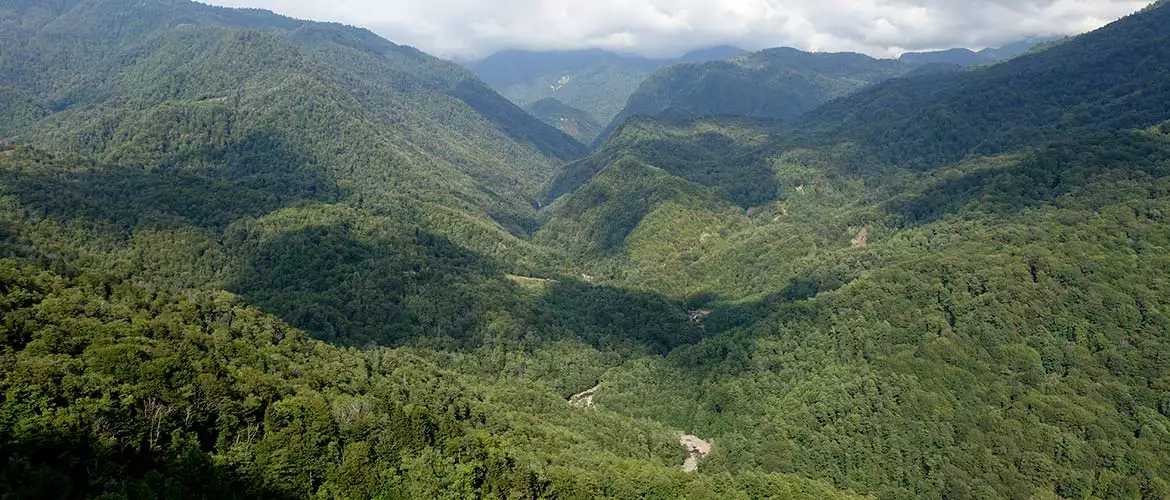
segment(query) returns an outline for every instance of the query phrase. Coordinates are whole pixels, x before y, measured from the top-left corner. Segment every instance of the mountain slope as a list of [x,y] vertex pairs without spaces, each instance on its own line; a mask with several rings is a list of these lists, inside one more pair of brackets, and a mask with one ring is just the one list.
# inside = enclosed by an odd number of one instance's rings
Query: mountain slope
[[[16,203],[5,208],[6,229],[33,242],[29,255],[65,267],[72,262],[181,289],[230,290],[320,338],[347,345],[429,343],[467,346],[481,340],[494,310],[539,316],[553,306],[515,297],[517,289],[504,275],[556,274],[549,266],[557,257],[514,236],[534,227],[539,184],[582,146],[492,93],[465,70],[352,28],[289,20],[263,12],[220,9],[186,2],[90,0],[56,4],[56,12],[39,3],[16,6],[2,31],[22,40],[24,53],[5,52],[5,64],[32,75],[15,74],[4,86],[35,107],[54,100],[68,102],[55,112],[44,108],[26,119],[6,114],[2,135],[30,145],[8,165],[1,190]],[[611,315],[595,315],[595,341],[617,328],[621,306]],[[609,292],[567,283],[555,297],[602,296]],[[659,301],[656,313],[686,330],[683,312]],[[546,325],[551,338],[569,334],[569,328]],[[676,335],[654,349],[664,349],[689,337]],[[464,293],[462,302],[446,300]]]
[[[1170,400],[1166,247],[1170,198],[1170,112],[1157,97],[1162,93],[1167,9],[1164,3],[1091,34],[988,68],[894,80],[835,102],[786,127],[725,119],[633,119],[590,156],[565,169],[566,187],[548,208],[536,241],[575,250],[585,272],[615,286],[657,293],[685,302],[707,335],[659,360],[626,363],[605,375],[594,401],[625,414],[696,428],[728,446],[708,460],[712,471],[759,470],[793,472],[881,498],[1159,498],[1170,495]],[[719,185],[764,185],[767,178],[774,197],[758,204],[732,204]],[[984,120],[1002,127],[950,142],[936,117],[955,127]],[[1069,122],[1031,121],[1054,111],[1059,101]],[[1106,113],[1107,120],[1076,122],[1078,113]]]
[[13,498],[366,497],[441,498],[626,498],[644,496],[711,498],[853,498],[821,482],[788,475],[745,471],[735,479],[682,471],[686,452],[676,437],[684,431],[599,409],[576,408],[565,401],[623,359],[660,355],[703,336],[680,304],[652,295],[590,283],[560,264],[559,254],[516,237],[534,217],[536,187],[582,146],[518,110],[457,67],[354,29],[176,1],[85,0],[4,4],[0,34],[21,49],[1,51],[6,112],[0,129],[0,350],[0,489]]
[[875,59],[859,54],[815,54],[788,48],[767,50],[726,61],[676,65],[660,70],[646,80],[630,98],[626,106],[607,127],[605,137],[632,116],[650,116],[667,115],[673,119],[715,116],[733,116],[749,118],[784,119],[794,118],[832,99],[850,94],[868,85],[909,72],[914,67],[897,61]]
[[[22,2],[5,4],[0,34],[22,50],[3,50],[4,137],[24,144],[0,145],[0,395],[0,489],[15,497],[187,498],[200,495],[256,498],[853,498],[853,492],[879,499],[1167,498],[1170,488],[1170,111],[1126,88],[1161,92],[1166,13],[1154,8],[1095,33],[994,67],[905,77],[854,94],[785,124],[739,117],[635,117],[619,128],[591,155],[562,168],[558,144],[515,124],[532,123],[455,67],[347,28],[181,3],[105,0]],[[985,131],[971,143],[932,140],[940,129],[911,122],[1001,121],[1015,141]],[[1031,123],[1055,105],[1113,113],[1092,124]],[[1022,101],[1003,91],[1032,73],[1063,75]],[[688,433],[713,444],[694,472],[683,472]],[[1106,73],[1092,53],[1153,65]],[[924,82],[944,85],[904,103],[896,93]],[[843,123],[825,121],[844,101],[857,105]],[[902,134],[871,141],[874,130],[899,127]],[[977,108],[955,89],[979,90]],[[543,186],[556,198],[537,212]],[[1078,42],[1078,50],[1035,58]]]
[[[1157,215],[1167,207],[1168,143],[1164,133],[1141,133],[1073,139],[1024,158],[988,158],[924,178],[902,178],[912,186],[888,204],[850,179],[812,182],[806,172],[802,191],[790,190],[782,202],[752,215],[664,208],[643,218],[624,241],[625,262],[614,279],[687,297],[711,313],[703,322],[708,332],[723,331],[697,346],[685,347],[650,369],[633,365],[605,377],[612,391],[597,395],[598,402],[631,414],[668,422],[705,422],[704,432],[742,447],[728,451],[726,467],[798,472],[884,498],[1013,498],[1037,495],[1158,498],[1170,490],[1163,478],[1170,463],[1166,377],[1165,269],[1166,221]],[[1097,460],[1105,449],[1125,460]]]
[[[0,123],[0,134],[20,141],[98,155],[115,162],[153,162],[174,152],[233,147],[260,133],[284,144],[300,144],[318,153],[339,134],[351,143],[315,160],[339,181],[364,169],[377,169],[377,175],[364,174],[362,186],[382,197],[396,184],[413,186],[408,192],[426,195],[449,192],[482,213],[500,212],[508,220],[521,220],[530,209],[523,200],[560,164],[585,152],[578,142],[528,116],[457,66],[383,40],[365,31],[341,26],[297,21],[257,11],[234,11],[175,1],[154,0],[142,5],[115,0],[63,3],[56,17],[45,17],[47,8],[36,4],[14,12],[3,30],[20,41],[21,51],[5,51],[3,89],[27,112]],[[133,24],[123,19],[127,12],[136,12]]]
[[[594,401],[627,414],[682,425],[700,423],[700,432],[732,447],[711,460],[730,471],[746,468],[800,473],[882,498],[1014,498],[1038,495],[1158,498],[1170,492],[1163,478],[1170,463],[1165,354],[1168,350],[1165,249],[1170,228],[1162,215],[1170,202],[1170,139],[1161,129],[1073,137],[1026,154],[975,159],[928,173],[886,171],[886,185],[870,185],[865,174],[847,174],[850,152],[787,151],[768,162],[779,182],[779,200],[745,212],[718,200],[703,186],[626,153],[579,189],[554,203],[537,241],[582,248],[575,236],[602,243],[595,252],[581,255],[588,273],[620,286],[660,293],[686,302],[700,317],[708,338],[649,364],[629,363],[607,374]],[[1105,449],[1124,460],[1098,460]]]

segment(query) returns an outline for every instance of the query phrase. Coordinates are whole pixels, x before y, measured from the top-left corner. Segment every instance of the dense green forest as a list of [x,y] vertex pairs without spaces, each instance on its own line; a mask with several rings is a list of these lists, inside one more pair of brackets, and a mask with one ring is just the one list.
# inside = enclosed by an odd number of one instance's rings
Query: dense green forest
[[361,29],[287,19],[262,12],[208,7],[181,0],[105,1],[17,2],[0,15],[6,37],[15,41],[0,57],[1,93],[10,97],[14,111],[1,117],[0,130],[13,140],[91,156],[118,165],[194,170],[219,170],[225,175],[269,176],[268,168],[297,170],[289,178],[319,177],[312,189],[345,191],[363,203],[393,204],[402,197],[435,203],[481,218],[496,220],[518,233],[529,227],[539,186],[564,162],[585,154],[585,146],[514,107],[461,67],[391,43]]
[[[564,248],[604,282],[661,294],[704,312],[705,340],[676,350],[662,360],[628,363],[606,375],[598,403],[631,415],[695,426],[721,444],[704,469],[789,471],[885,498],[1161,498],[1167,496],[1167,408],[1166,251],[1170,115],[1156,103],[1123,103],[1095,88],[1142,88],[1131,100],[1155,95],[1163,79],[1148,82],[1144,73],[1164,66],[1122,62],[1163,60],[1166,7],[1157,7],[1095,32],[1000,65],[942,75],[918,75],[891,81],[825,107],[789,126],[734,119],[635,119],[618,130],[597,152],[560,173],[537,242]],[[985,151],[954,146],[962,155],[941,159],[929,153],[952,144],[934,139],[952,129],[923,115],[969,105],[974,119],[998,124],[991,137],[1030,138]],[[1049,92],[1064,110],[1112,106],[1111,121],[1084,126],[1012,120],[1047,110],[1047,99],[1003,101],[1015,88]],[[935,102],[891,97],[908,86],[924,89]],[[1081,59],[1117,63],[1118,72],[1078,63]],[[827,116],[838,111],[857,114],[856,121],[837,122]],[[885,116],[859,114],[890,102]],[[1051,78],[1036,65],[1064,70],[1061,78]],[[949,123],[969,125],[967,115],[951,114]],[[887,129],[898,122],[914,127],[897,133]],[[956,129],[954,137],[973,142],[975,137]],[[881,140],[857,140],[872,130]]]
[[[174,0],[24,0],[0,4],[0,145],[0,495],[4,498],[844,498],[1066,499],[1170,498],[1170,110],[1163,104],[1170,8],[1161,3],[1102,29],[988,67],[902,72],[909,65],[869,59],[875,76],[864,83],[825,75],[856,70],[854,58],[765,51],[799,61],[772,61],[769,71],[853,94],[815,109],[788,110],[784,124],[742,107],[708,119],[685,113],[629,119],[594,151],[515,106],[465,70],[362,30]],[[587,119],[573,103],[548,101],[544,118]],[[706,440],[711,452],[697,457],[681,444],[684,433]],[[773,79],[746,71],[743,83],[768,86]],[[798,62],[811,57],[820,64],[816,78]]]
[[[820,177],[787,163],[809,158],[778,159],[776,171],[802,177],[803,191],[750,214],[668,174],[630,159],[610,166],[578,194],[597,201],[594,191],[643,182],[658,188],[642,219],[621,227],[597,224],[612,245],[593,255],[601,275],[636,288],[658,290],[712,312],[702,324],[713,335],[698,344],[677,349],[665,359],[627,364],[607,374],[597,401],[608,408],[677,425],[703,423],[699,431],[721,444],[705,470],[757,469],[798,473],[887,498],[1028,498],[1042,494],[1063,498],[1159,498],[1167,495],[1167,393],[1166,289],[1167,207],[1170,184],[1170,137],[1156,129],[1062,142],[1022,155],[988,158],[918,178],[906,193],[864,201],[860,180]],[[561,223],[590,224],[589,219],[561,219],[541,230],[563,235]]]
[[[240,298],[227,292],[174,294],[165,290],[88,273],[70,278],[4,258],[0,260],[0,286],[4,287],[0,433],[4,454],[0,475],[6,498],[474,498],[624,498],[644,494],[665,498],[846,498],[823,484],[787,475],[760,473],[713,477],[688,474],[668,466],[683,457],[668,428],[654,423],[611,414],[593,414],[568,406],[543,382],[507,377],[486,381],[444,370],[411,350],[341,349],[308,338],[303,332],[243,304]],[[532,370],[544,370],[557,361],[534,356]]]

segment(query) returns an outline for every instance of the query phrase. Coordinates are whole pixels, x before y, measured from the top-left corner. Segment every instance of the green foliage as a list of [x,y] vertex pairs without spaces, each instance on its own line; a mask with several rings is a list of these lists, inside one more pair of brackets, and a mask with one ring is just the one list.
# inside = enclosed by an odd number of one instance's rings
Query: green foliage
[[682,456],[666,428],[607,412],[596,413],[573,408],[542,385],[504,379],[479,387],[406,351],[338,349],[309,339],[305,334],[242,304],[239,298],[223,292],[177,294],[88,273],[72,279],[0,258],[0,368],[0,446],[0,479],[9,498],[317,498],[627,498],[634,495],[656,498],[758,498],[760,494],[800,498],[847,498],[826,485],[789,476],[753,474],[737,480],[697,476],[664,467]]
[[499,444],[470,430],[483,416],[472,410],[461,388],[415,357],[387,351],[360,353],[329,348],[221,293],[179,298],[160,290],[121,284],[87,274],[73,281],[5,260],[0,260],[0,285],[5,292],[0,388],[5,395],[0,410],[0,440],[5,451],[0,474],[10,498],[82,497],[137,498],[265,497],[269,498],[406,496],[425,489],[449,495],[458,488],[492,497],[538,497],[549,485],[499,449]]
[[632,159],[626,159],[607,166],[582,188],[550,207],[551,218],[538,235],[538,241],[556,244],[588,253],[611,253],[624,251],[627,239],[651,212],[665,203],[673,201],[688,206],[719,206],[719,201],[707,191],[645,163]]
[[[228,289],[321,339],[344,345],[422,345],[435,348],[469,348],[506,342],[528,345],[565,338],[581,339],[595,346],[612,345],[634,352],[665,352],[698,339],[700,332],[688,323],[682,305],[660,297],[583,283],[571,277],[556,276],[538,293],[529,293],[505,275],[512,273],[529,274],[546,259],[537,255],[530,265],[518,260],[523,246],[508,253],[508,258],[474,252],[426,229],[431,222],[402,211],[391,216],[305,198],[280,198],[292,194],[271,183],[268,191],[248,189],[248,179],[219,181],[194,172],[151,172],[74,163],[23,146],[0,160],[0,197],[11,202],[0,217],[19,238],[12,253],[33,257],[65,275],[93,268],[128,278],[136,276],[185,288]],[[501,315],[517,318],[525,328],[493,329],[492,324]],[[512,244],[501,235],[487,231],[481,246]]]
[[775,200],[778,187],[765,158],[766,153],[762,148],[771,137],[755,123],[746,120],[732,119],[674,123],[668,127],[659,122],[636,118],[622,128],[620,134],[609,139],[604,146],[591,156],[566,166],[549,184],[546,196],[550,201],[578,189],[592,177],[617,159],[632,156],[670,174],[713,189],[721,198],[747,208]]

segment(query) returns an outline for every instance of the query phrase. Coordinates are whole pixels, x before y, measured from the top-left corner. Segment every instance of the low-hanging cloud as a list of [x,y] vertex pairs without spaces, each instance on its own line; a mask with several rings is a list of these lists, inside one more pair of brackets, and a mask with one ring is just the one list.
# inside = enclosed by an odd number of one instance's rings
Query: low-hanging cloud
[[261,8],[296,17],[364,26],[391,40],[446,57],[477,58],[502,49],[553,50],[596,48],[658,56],[674,56],[691,49],[731,43],[749,49],[788,46],[815,51],[856,51],[878,56],[894,56],[909,50],[996,46],[1030,36],[1056,36],[1086,32],[1144,7],[1152,1],[1148,0],[846,0],[331,0],[209,0],[218,5]]

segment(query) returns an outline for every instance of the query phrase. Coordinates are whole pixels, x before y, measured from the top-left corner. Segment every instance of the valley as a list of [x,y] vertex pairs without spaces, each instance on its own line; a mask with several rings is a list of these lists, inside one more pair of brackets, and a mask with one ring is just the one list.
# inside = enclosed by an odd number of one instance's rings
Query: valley
[[1018,499],[1170,498],[1170,77],[1170,5],[1157,3],[1095,31],[1037,47],[985,52],[969,67],[923,72],[916,62],[776,48],[751,54],[727,47],[643,66],[592,52],[577,57],[623,71],[628,100],[588,110],[567,98],[520,92],[565,69],[537,55],[510,54],[534,67],[530,80],[496,67],[513,94],[464,68],[360,28],[177,0],[11,0],[0,7],[0,289],[0,490],[4,498],[405,498]]

